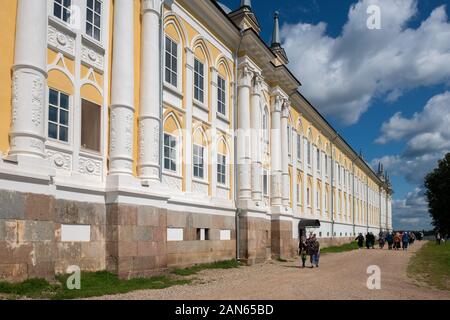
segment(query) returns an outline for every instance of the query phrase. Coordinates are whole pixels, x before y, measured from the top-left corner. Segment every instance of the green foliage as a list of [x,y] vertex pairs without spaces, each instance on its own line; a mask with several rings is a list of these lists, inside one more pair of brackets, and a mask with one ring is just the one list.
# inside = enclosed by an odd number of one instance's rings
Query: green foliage
[[425,186],[427,190],[425,194],[428,200],[430,214],[433,220],[433,224],[437,230],[443,234],[450,234],[450,152],[444,158],[438,162],[438,167],[425,178]]
[[192,267],[183,269],[174,269],[172,272],[173,274],[181,276],[188,276],[196,274],[201,271],[203,270],[212,269],[228,269],[237,268],[241,265],[240,264],[237,260],[228,260],[230,261],[214,262],[216,263],[206,264],[202,264],[196,265]]
[[450,245],[438,245],[434,242],[429,242],[421,248],[411,260],[408,269],[408,275],[418,281],[443,290],[450,290]]
[[69,290],[66,285],[68,275],[60,276],[56,277],[60,285],[50,285],[46,280],[40,279],[33,279],[27,280],[21,283],[14,284],[5,282],[0,282],[0,293],[25,297],[34,298],[57,299],[55,300],[93,297],[131,292],[131,291],[149,289],[161,289],[176,285],[182,285],[189,284],[191,280],[181,280],[166,276],[147,278],[140,278],[128,280],[119,279],[116,275],[105,271],[100,272],[83,272],[81,275],[81,290]]
[[354,242],[346,244],[339,246],[334,246],[321,249],[321,254],[332,253],[338,253],[356,250],[358,249],[358,245],[357,242]]

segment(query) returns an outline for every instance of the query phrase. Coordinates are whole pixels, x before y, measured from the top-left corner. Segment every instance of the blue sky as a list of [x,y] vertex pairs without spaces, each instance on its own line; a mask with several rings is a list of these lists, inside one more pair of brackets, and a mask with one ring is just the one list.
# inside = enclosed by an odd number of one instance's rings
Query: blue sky
[[[251,5],[262,27],[262,38],[270,42],[273,26],[273,11],[280,11],[282,41],[290,59],[289,67],[303,84],[301,91],[326,117],[355,150],[362,150],[365,159],[373,165],[382,159],[390,173],[395,191],[394,200],[394,227],[412,229],[431,228],[423,192],[423,177],[450,148],[450,23],[448,17],[450,13],[450,0],[346,0],[334,1],[324,0],[302,1],[295,0],[253,1]],[[366,25],[368,15],[366,10],[369,5],[376,5],[380,8],[381,30],[369,30]],[[240,5],[240,0],[222,0],[223,5],[235,10]]]

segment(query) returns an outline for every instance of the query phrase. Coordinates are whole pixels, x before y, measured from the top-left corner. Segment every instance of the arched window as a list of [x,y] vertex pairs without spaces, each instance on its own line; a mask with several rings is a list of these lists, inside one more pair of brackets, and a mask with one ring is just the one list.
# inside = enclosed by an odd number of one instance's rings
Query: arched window
[[224,138],[220,139],[220,140],[218,144],[217,159],[217,182],[218,184],[223,186],[227,186],[229,182],[228,176],[230,171],[229,168],[228,149],[226,144]]
[[206,163],[207,159],[207,139],[203,130],[200,126],[194,133],[193,142],[193,177],[198,179],[205,180],[207,179],[207,167]]
[[181,133],[179,123],[177,119],[173,114],[169,114],[165,119],[164,124],[164,137],[163,141],[164,145],[163,160],[163,164],[164,170],[175,173],[180,173],[180,166],[179,166],[181,147],[180,148],[181,140]]

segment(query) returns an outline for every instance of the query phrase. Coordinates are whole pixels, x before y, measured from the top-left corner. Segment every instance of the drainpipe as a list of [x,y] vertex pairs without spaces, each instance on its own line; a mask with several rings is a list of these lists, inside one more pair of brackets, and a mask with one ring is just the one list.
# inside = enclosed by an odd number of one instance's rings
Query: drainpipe
[[237,181],[238,177],[237,162],[238,164],[237,155],[237,146],[236,125],[238,120],[237,116],[238,86],[238,56],[240,48],[242,43],[244,32],[242,29],[240,32],[240,39],[239,44],[236,51],[234,55],[235,73],[235,78],[233,92],[234,90],[233,109],[233,129],[234,151],[234,171],[233,169],[234,177],[234,200],[236,208],[236,219],[235,223],[236,229],[236,260],[240,262],[240,220],[241,210],[238,206],[238,185]]

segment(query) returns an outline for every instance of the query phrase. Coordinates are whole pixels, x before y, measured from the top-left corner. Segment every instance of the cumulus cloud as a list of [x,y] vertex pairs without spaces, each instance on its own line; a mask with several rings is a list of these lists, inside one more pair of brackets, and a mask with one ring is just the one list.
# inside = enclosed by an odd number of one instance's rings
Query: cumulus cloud
[[393,141],[400,141],[405,142],[406,147],[402,154],[394,155],[388,155],[372,161],[372,165],[376,165],[379,161],[383,162],[385,167],[396,175],[403,175],[407,181],[416,184],[423,184],[423,180],[426,174],[432,170],[436,165],[437,161],[450,151],[450,92],[446,92],[431,98],[421,112],[417,112],[410,118],[403,117],[401,113],[397,113],[390,119],[382,125],[381,132],[381,136],[375,141],[383,145]]
[[[303,83],[302,91],[324,114],[333,116],[346,124],[356,123],[360,117],[369,107],[374,98],[380,97],[393,102],[405,92],[418,87],[450,82],[450,27],[445,6],[436,7],[427,19],[422,22],[419,27],[413,29],[407,27],[409,21],[417,15],[417,1],[413,0],[394,1],[390,0],[361,0],[350,8],[347,21],[340,36],[334,38],[326,34],[327,25],[322,22],[314,25],[305,23],[291,24],[284,25],[281,31],[284,45],[291,62],[290,67]],[[381,9],[381,30],[368,30],[366,22],[368,17],[367,8],[371,5],[378,5]]]
[[431,228],[431,221],[430,217],[428,213],[428,208],[423,188],[417,188],[406,195],[405,199],[398,200],[394,200],[393,205],[393,222],[396,229],[417,230],[423,229],[427,230]]

